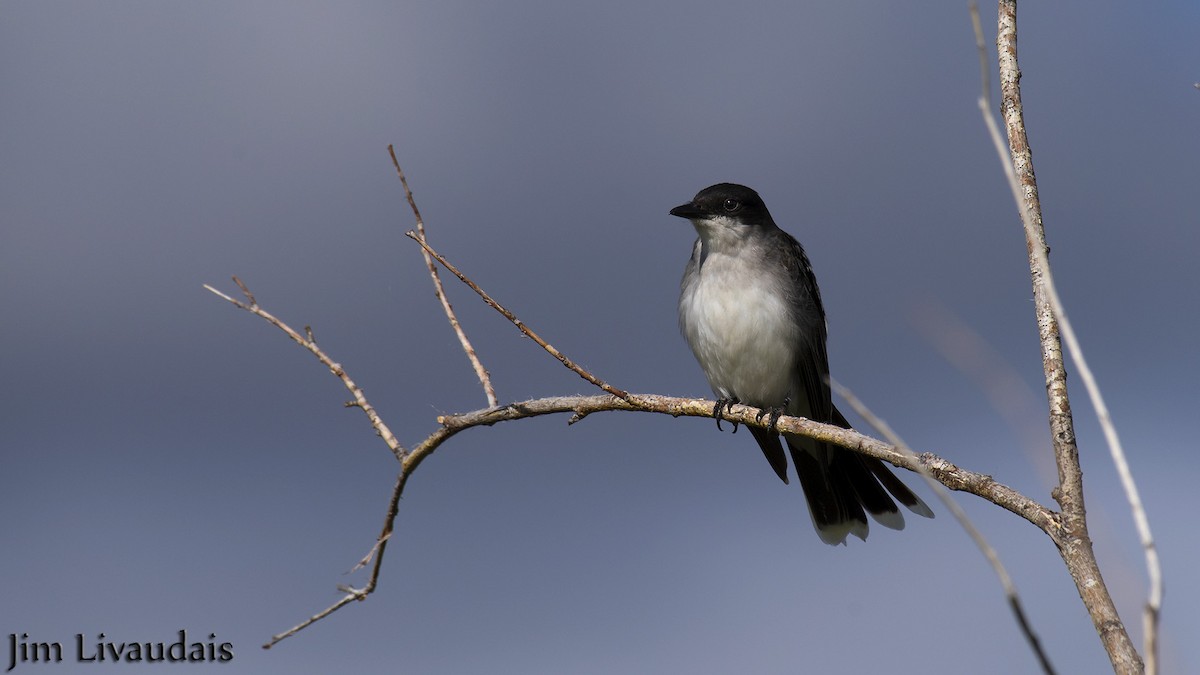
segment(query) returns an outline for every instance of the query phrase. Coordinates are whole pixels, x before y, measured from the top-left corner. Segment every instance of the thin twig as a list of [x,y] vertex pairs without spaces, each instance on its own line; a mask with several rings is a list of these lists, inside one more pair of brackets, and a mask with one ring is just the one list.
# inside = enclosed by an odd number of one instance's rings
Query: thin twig
[[380,550],[390,538],[390,532],[379,537],[368,552],[359,562],[354,565],[350,571],[352,573],[357,571],[367,566],[375,557]]
[[500,313],[511,322],[523,333],[568,368],[592,384],[621,399],[628,399],[629,393],[614,387],[593,375],[564,355],[543,339],[513,314],[497,302],[488,294],[432,248],[424,238],[410,230],[406,235],[418,243],[424,250],[481,297],[487,304]]
[[[936,480],[923,464],[916,463],[922,477],[971,538],[988,561],[999,579],[1011,610],[1018,625],[1038,660],[1043,672],[1049,675],[1054,675],[1055,671],[1025,612],[1016,587],[994,548],[970,520],[965,512],[951,496],[945,486]],[[917,456],[900,436],[881,418],[877,416],[847,388],[830,378],[830,385],[863,419],[898,450],[912,458]]]
[[333,361],[317,344],[312,338],[311,328],[307,330],[309,338],[304,337],[285,323],[260,307],[249,290],[239,278],[234,275],[233,280],[246,295],[247,303],[237,300],[205,283],[204,288],[236,306],[260,317],[284,332],[294,341],[312,353],[319,361],[330,369],[331,373],[338,377],[354,398],[353,405],[363,410],[375,430],[388,446],[398,460],[404,461],[405,450],[366,398],[362,390],[348,375],[341,365]]
[[[489,406],[495,407],[499,403],[488,372],[481,362],[462,328],[446,295],[436,267],[428,252],[422,249],[422,254],[434,286],[435,294],[441,303],[448,320],[456,335],[484,390]],[[395,153],[393,146],[389,143],[388,151],[415,219],[417,232],[421,240],[426,240],[426,235],[423,220]]]
[[375,562],[366,586],[361,589],[339,587],[345,594],[330,606],[280,634],[274,635],[262,648],[267,649],[331,614],[335,611],[355,600],[361,601],[374,591],[377,585],[386,546],[392,534],[400,496],[408,476],[403,467],[408,454],[366,398],[361,388],[353,382],[343,368],[335,362],[317,345],[311,327],[305,326],[305,337],[301,335],[284,322],[261,308],[248,288],[238,277],[234,276],[233,281],[241,289],[248,302],[241,302],[207,284],[203,287],[239,308],[256,315],[280,329],[294,341],[304,347],[341,380],[354,397],[353,401],[347,404],[362,409],[378,434],[401,463],[401,467],[389,506],[382,531],[371,550],[353,569],[357,570],[368,563],[373,556]]
[[332,605],[283,632],[272,636],[268,642],[262,645],[262,649],[269,649],[281,641],[296,634],[305,628],[328,616],[337,610],[353,601],[365,599],[368,593],[367,589],[360,590],[343,587],[346,594]]
[[[1051,423],[1061,483],[1057,497],[1075,544],[1061,551],[1115,668],[1120,672],[1157,672],[1157,636],[1163,589],[1158,555],[1141,500],[1110,415],[1058,295],[1049,264],[1032,160],[1024,125],[1019,84],[1020,72],[1017,59],[1016,0],[1000,0],[997,42],[1009,148],[1004,147],[986,88],[978,103],[1000,159],[1022,219],[1028,245],[1051,412]],[[1151,590],[1143,613],[1145,664],[1136,652],[1109,593],[1102,582],[1087,529],[1080,467],[1066,387],[1066,375],[1059,339],[1060,330],[1099,419],[1131,509],[1146,558]],[[978,41],[982,30],[976,27]],[[972,2],[972,13],[979,14]]]
[[373,557],[374,563],[366,585],[361,590],[339,584],[338,590],[346,594],[330,606],[283,632],[272,636],[268,642],[262,645],[263,649],[269,649],[281,641],[295,634],[354,601],[363,601],[376,590],[386,547],[394,531],[394,525],[398,510],[400,499],[408,477],[411,472],[402,468],[398,475],[389,503],[382,530],[375,544],[365,557],[351,571],[359,569]]

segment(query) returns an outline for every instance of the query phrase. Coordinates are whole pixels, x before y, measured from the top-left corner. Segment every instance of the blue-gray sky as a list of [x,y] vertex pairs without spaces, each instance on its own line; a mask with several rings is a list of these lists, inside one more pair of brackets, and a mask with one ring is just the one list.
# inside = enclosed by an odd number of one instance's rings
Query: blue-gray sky
[[[709,395],[675,322],[678,279],[695,233],[666,212],[712,182],[739,181],[759,189],[778,221],[808,247],[827,303],[832,371],[911,442],[1050,503],[1042,379],[1022,232],[975,105],[980,77],[965,3],[420,2],[9,2],[0,5],[0,536],[0,634],[70,642],[77,632],[122,641],[170,641],[179,629],[232,642],[236,656],[222,673],[366,672],[461,673],[839,672],[1010,673],[1036,669],[988,567],[947,514],[834,550],[816,539],[797,488],[777,481],[748,435],[716,434],[711,421],[606,413],[567,428],[564,416],[465,432],[425,463],[409,485],[378,593],[265,653],[261,642],[329,603],[377,534],[396,465],[333,377],[280,333],[200,289],[240,274],[265,307],[296,326],[310,325],[409,445],[435,429],[434,416],[486,403],[435,301],[416,246],[402,235],[413,223],[384,148],[394,142],[437,246],[559,348],[616,385],[638,392]],[[1200,81],[1199,4],[1180,1],[1142,5],[1073,2],[1023,5],[1019,19],[1026,112],[1058,282],[1126,444],[1158,538],[1167,580],[1163,656],[1168,674],[1200,670],[1196,524],[1197,290]],[[1033,623],[1062,672],[1104,672],[1108,663],[1051,542],[1031,526],[968,495],[959,499],[996,545],[1024,594]],[[1094,535],[1107,580],[1136,639],[1146,582],[1135,534],[1090,407],[1071,378]],[[591,391],[459,286],[450,294],[504,401]],[[988,346],[971,369],[953,365],[940,345],[962,325]],[[987,388],[1015,381],[998,408]],[[22,669],[67,673],[72,663]]]

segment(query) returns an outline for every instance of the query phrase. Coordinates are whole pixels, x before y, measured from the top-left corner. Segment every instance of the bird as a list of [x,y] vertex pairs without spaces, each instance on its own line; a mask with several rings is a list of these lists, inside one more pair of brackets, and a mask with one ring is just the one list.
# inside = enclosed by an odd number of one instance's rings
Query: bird
[[[681,330],[718,400],[713,412],[719,429],[722,411],[737,403],[757,407],[770,415],[769,429],[747,426],[778,478],[788,484],[787,459],[774,423],[783,413],[850,429],[851,425],[833,403],[829,379],[826,317],[813,269],[803,247],[794,237],[778,227],[757,191],[743,185],[722,182],[701,190],[691,201],[670,210],[670,215],[689,220],[698,234],[682,279],[678,310]],[[933,518],[931,509],[879,460],[807,437],[784,434],[817,536],[828,545],[844,545],[851,534],[865,541],[869,528],[866,514],[885,527],[898,530],[905,526],[896,500],[918,515]]]

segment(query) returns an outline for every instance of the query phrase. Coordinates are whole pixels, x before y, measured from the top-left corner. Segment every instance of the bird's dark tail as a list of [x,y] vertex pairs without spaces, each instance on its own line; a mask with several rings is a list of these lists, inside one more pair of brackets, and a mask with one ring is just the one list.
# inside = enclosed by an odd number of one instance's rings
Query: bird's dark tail
[[[803,437],[785,437],[803,489],[805,493],[813,523],[822,541],[831,545],[843,544],[850,533],[865,541],[869,528],[867,514],[886,527],[898,530],[904,528],[904,519],[896,504],[897,500],[917,515],[933,518],[932,510],[879,460]],[[835,407],[833,423],[848,429],[849,424]]]
[[[865,541],[869,530],[867,514],[886,527],[898,530],[904,527],[904,518],[896,504],[897,500],[917,515],[933,518],[933,511],[896,476],[882,461],[805,437],[785,436],[809,509],[813,523],[821,540],[830,545],[843,544],[850,533]],[[786,456],[778,434],[764,429],[748,427],[775,472],[784,483],[788,482]],[[850,425],[835,407],[832,422],[847,429]]]

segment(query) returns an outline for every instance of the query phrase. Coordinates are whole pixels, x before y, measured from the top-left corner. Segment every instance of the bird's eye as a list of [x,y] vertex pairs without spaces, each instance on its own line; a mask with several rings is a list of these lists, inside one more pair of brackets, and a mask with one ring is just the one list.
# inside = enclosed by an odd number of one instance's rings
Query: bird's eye
[[727,212],[732,213],[737,211],[741,208],[741,204],[738,200],[731,198],[727,198],[723,203],[723,209]]

